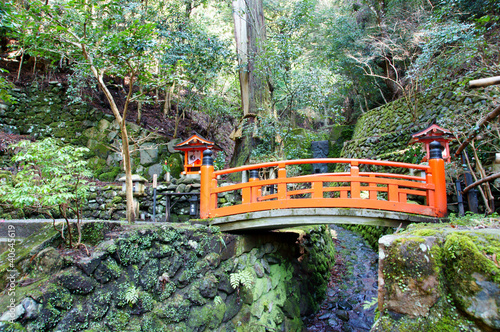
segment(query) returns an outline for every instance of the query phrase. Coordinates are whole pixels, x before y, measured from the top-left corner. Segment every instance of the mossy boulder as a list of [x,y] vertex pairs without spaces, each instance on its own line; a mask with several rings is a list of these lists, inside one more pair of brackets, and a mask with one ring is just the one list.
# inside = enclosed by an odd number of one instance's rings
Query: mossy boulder
[[167,161],[170,166],[170,171],[171,175],[175,178],[178,178],[181,173],[184,170],[183,161],[182,157],[180,153],[176,153],[169,156]]
[[[424,326],[440,326],[440,330],[462,330],[475,325],[469,321],[476,321],[488,330],[500,330],[500,268],[496,259],[500,254],[500,229],[451,228],[441,225],[412,225],[403,234],[384,236],[380,240],[379,285],[379,309],[383,314],[378,331],[382,331],[386,328],[396,331],[419,331]],[[390,318],[393,313],[404,315],[404,320],[397,324]],[[455,319],[447,319],[447,312],[451,312]],[[469,330],[478,330],[474,327]]]
[[448,235],[444,246],[444,260],[446,264],[445,272],[447,283],[452,286],[450,291],[459,308],[472,317],[495,329],[500,329],[500,267],[494,257],[500,257],[500,230],[491,230],[487,232],[459,232]]
[[380,309],[385,309],[412,317],[426,316],[431,308],[443,294],[440,282],[440,255],[439,240],[434,237],[421,237],[391,235],[383,237],[380,241],[379,257],[379,272],[383,277],[380,282],[379,287]]

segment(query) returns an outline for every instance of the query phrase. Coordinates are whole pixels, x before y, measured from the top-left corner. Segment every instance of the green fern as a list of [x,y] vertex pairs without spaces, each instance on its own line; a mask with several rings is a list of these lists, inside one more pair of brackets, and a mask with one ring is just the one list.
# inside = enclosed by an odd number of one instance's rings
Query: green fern
[[132,306],[138,301],[139,297],[139,289],[134,286],[130,286],[126,291],[124,297],[126,302]]
[[216,305],[221,305],[223,302],[222,298],[220,296],[216,296],[214,299],[215,306]]
[[363,302],[363,306],[364,310],[368,310],[376,304],[377,304],[378,300],[378,297],[373,297],[371,301],[366,300]]
[[244,287],[248,287],[252,284],[253,280],[253,278],[252,274],[248,271],[241,271],[239,272],[230,274],[230,280],[231,286],[235,289],[237,289],[240,285],[240,284]]

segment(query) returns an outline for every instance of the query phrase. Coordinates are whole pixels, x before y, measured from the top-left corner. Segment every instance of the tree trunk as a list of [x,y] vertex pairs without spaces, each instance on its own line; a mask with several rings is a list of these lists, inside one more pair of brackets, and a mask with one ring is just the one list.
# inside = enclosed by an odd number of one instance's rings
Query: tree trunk
[[104,70],[99,70],[93,65],[93,60],[88,53],[84,44],[81,44],[82,53],[89,63],[91,71],[98,82],[99,86],[104,93],[110,105],[110,107],[115,118],[120,127],[122,142],[122,153],[124,164],[124,168],[126,176],[126,209],[127,219],[129,223],[135,223],[135,215],[133,199],[133,190],[130,155],[128,139],[128,133],[126,127],[126,115],[127,109],[132,93],[133,79],[134,75],[131,75],[129,87],[129,91],[124,109],[123,110],[123,116],[121,115],[113,96],[107,87],[103,79],[104,74]]
[[131,166],[129,146],[128,139],[128,135],[125,118],[121,116],[115,101],[112,95],[105,84],[103,78],[103,73],[99,73],[95,67],[91,66],[91,70],[97,78],[99,86],[103,91],[109,103],[116,120],[119,123],[122,141],[122,153],[124,165],[124,169],[126,176],[126,212],[128,223],[135,223],[135,214],[133,200],[133,188]]
[[241,68],[239,72],[239,76],[241,93],[241,105],[244,120],[239,123],[244,129],[239,137],[235,137],[235,147],[233,155],[229,165],[233,167],[242,165],[249,160],[252,150],[256,143],[254,137],[254,128],[256,124],[255,116],[261,112],[269,110],[269,95],[268,84],[263,74],[259,75],[256,71],[256,62],[262,50],[262,45],[266,37],[262,0],[234,0],[233,5],[235,33],[235,38],[238,57],[238,62]]
[[120,123],[121,134],[122,142],[122,151],[124,163],[124,168],[126,180],[126,213],[127,219],[129,223],[134,223],[136,218],[135,211],[133,195],[133,187],[131,167],[130,154],[128,139],[128,134],[126,126],[126,122],[124,118]]
[[165,101],[163,111],[164,116],[166,117],[171,108],[171,102],[175,87],[175,80],[172,84],[172,85],[169,89],[167,86],[165,93]]
[[[142,114],[142,103],[143,103],[141,99],[140,98],[137,104],[137,115],[136,124],[139,125],[140,125]],[[144,89],[141,83],[139,86],[139,90],[141,97],[143,93],[144,91]]]

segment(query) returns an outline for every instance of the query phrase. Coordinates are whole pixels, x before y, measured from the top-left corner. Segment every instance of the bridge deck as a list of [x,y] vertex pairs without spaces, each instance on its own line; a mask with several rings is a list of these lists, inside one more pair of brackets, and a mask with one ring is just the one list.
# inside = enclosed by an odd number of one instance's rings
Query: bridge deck
[[293,227],[306,225],[325,224],[356,224],[391,227],[396,227],[400,226],[405,227],[409,224],[415,222],[438,222],[440,218],[398,212],[377,210],[359,209],[331,208],[307,208],[305,209],[288,209],[261,211],[216,218],[210,220],[211,225],[219,226],[222,231],[234,231],[264,229],[276,229]]

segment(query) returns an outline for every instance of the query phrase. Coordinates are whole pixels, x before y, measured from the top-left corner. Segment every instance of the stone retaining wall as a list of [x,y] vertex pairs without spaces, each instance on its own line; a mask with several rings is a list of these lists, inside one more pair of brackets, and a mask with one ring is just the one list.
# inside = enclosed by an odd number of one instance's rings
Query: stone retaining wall
[[[84,230],[84,241],[88,244],[89,256],[85,250],[57,250],[58,240],[52,229],[44,230],[38,241],[28,239],[17,246],[13,272],[17,282],[13,295],[5,292],[0,295],[1,328],[22,331],[235,331],[262,331],[273,330],[300,331],[303,327],[301,317],[314,311],[324,296],[330,268],[334,262],[333,243],[329,230],[325,227],[315,227],[299,234],[281,232],[239,236],[222,234],[214,227],[164,224],[152,226],[127,226],[110,223],[87,223]],[[11,273],[8,263],[0,267],[0,287],[10,289],[6,282]],[[12,315],[7,310],[13,298]]]
[[[0,130],[12,134],[30,135],[36,138],[54,137],[75,145],[84,146],[90,149],[89,163],[97,178],[103,181],[115,181],[123,172],[121,164],[121,153],[114,151],[111,147],[120,149],[121,141],[119,126],[113,115],[107,114],[81,103],[72,103],[66,96],[60,82],[49,82],[48,87],[40,87],[36,83],[23,89],[14,88],[12,94],[17,103],[12,105],[6,105],[0,102]],[[154,139],[134,147],[141,149],[131,155],[133,172],[151,180],[154,173],[158,174],[161,179],[164,173],[161,167],[166,159],[170,162],[173,176],[178,176],[183,164],[181,155],[171,148],[181,140],[171,141],[164,137],[157,135]],[[137,139],[146,137],[150,132],[133,123],[127,123],[128,135]],[[0,168],[10,164],[9,155],[5,160],[0,159]]]

